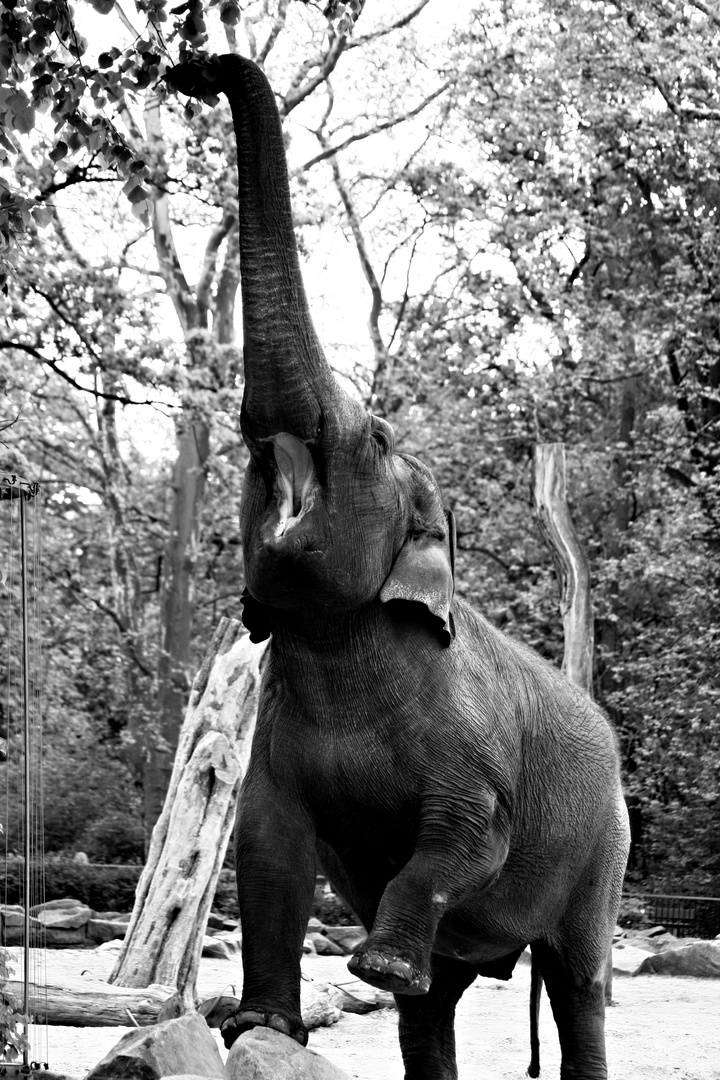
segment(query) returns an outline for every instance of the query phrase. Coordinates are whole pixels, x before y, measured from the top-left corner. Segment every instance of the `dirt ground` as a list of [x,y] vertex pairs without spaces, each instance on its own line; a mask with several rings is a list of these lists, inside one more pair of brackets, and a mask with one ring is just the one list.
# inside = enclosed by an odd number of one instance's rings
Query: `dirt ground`
[[[610,1080],[720,1080],[720,980],[645,975],[637,977],[615,976],[614,989],[615,1005],[607,1012],[607,1037]],[[466,1080],[523,1080],[529,1059],[528,1013],[529,967],[519,965],[509,984],[479,978],[465,994],[459,1006],[456,1026],[460,1078]],[[336,1025],[311,1032],[309,1046],[358,1080],[402,1080],[403,1072],[397,1037],[397,1015],[393,1009],[363,1015],[344,1014]],[[52,1027],[40,1033],[32,1057],[48,1062],[51,1070],[81,1079],[108,1051],[128,1028],[84,1028]],[[63,975],[105,978],[113,966],[112,952],[63,950],[48,953],[48,981],[62,985]],[[221,992],[240,979],[239,961],[202,960],[198,988],[202,998]],[[559,1076],[559,1046],[547,999],[541,1007],[541,1064],[544,1077]],[[345,958],[306,957],[303,963],[305,973],[316,981],[349,982]]]

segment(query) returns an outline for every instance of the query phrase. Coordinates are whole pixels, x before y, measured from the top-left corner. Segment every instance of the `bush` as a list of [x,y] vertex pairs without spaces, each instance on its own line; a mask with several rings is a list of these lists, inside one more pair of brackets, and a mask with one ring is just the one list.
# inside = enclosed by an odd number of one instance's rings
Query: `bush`
[[89,825],[75,842],[78,849],[84,851],[92,862],[107,864],[130,863],[142,863],[144,856],[145,839],[143,826],[136,817],[114,812]]
[[[142,870],[142,866],[126,866],[77,863],[73,861],[56,857],[49,857],[43,862],[34,862],[31,868],[31,882],[36,883],[44,880],[43,896],[33,895],[30,900],[34,903],[72,897],[86,904],[94,910],[128,912],[132,910],[137,884]],[[24,899],[24,861],[20,859],[0,860],[0,874],[4,874],[6,885],[6,902],[10,904],[22,903]]]

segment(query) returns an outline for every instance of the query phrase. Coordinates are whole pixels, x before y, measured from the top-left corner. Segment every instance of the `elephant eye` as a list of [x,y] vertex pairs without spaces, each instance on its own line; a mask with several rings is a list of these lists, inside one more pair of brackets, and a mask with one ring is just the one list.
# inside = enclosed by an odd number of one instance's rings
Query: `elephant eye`
[[395,443],[394,432],[392,426],[382,418],[372,415],[371,418],[371,436],[384,450],[390,453],[394,452]]

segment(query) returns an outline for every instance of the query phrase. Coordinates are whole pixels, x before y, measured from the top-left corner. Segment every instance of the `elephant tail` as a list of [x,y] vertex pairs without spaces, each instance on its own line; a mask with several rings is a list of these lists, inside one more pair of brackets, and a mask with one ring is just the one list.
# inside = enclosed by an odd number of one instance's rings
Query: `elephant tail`
[[540,1002],[543,984],[543,980],[536,957],[531,947],[531,979],[530,1002],[530,1044],[531,1054],[530,1063],[527,1070],[527,1075],[532,1078],[539,1078],[540,1070],[539,1016]]

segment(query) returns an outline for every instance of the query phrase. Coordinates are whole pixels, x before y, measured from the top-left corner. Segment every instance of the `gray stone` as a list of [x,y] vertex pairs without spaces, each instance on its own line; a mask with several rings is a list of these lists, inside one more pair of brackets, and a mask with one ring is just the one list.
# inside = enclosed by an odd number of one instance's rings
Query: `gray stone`
[[75,930],[85,926],[94,913],[89,907],[78,902],[72,907],[46,909],[40,912],[36,918],[47,928],[67,930]]
[[646,957],[637,973],[648,973],[720,978],[720,942],[715,941],[701,941],[671,949]]
[[92,943],[99,944],[113,940],[120,940],[124,939],[127,929],[127,923],[113,920],[97,918],[88,920],[87,927],[87,936]]
[[230,1050],[225,1068],[226,1080],[351,1080],[347,1074],[313,1051],[302,1047],[289,1037],[267,1028],[255,1028],[240,1036]]
[[36,917],[43,912],[67,909],[75,909],[84,906],[81,900],[71,897],[48,901],[34,906],[30,908],[30,914]]
[[220,930],[224,929],[224,917],[216,913],[211,912],[208,917],[206,927],[211,930]]
[[159,1080],[159,1074],[156,1068],[139,1058],[132,1056],[119,1054],[109,1060],[105,1060],[97,1065],[88,1075],[95,1080]]
[[365,940],[367,936],[367,932],[363,926],[325,926],[325,933],[326,936],[344,949],[346,955],[352,955],[357,949]]
[[614,974],[623,975],[635,975],[640,969],[642,964],[650,955],[647,948],[643,949],[627,944],[623,941],[612,948],[612,969]]
[[214,936],[205,935],[203,938],[202,951],[202,956],[207,958],[224,959],[231,959],[233,953],[225,942]]
[[341,956],[346,955],[346,950],[341,946],[328,937],[319,932],[313,931],[307,935],[312,942],[318,955],[334,955]]
[[325,928],[324,924],[320,920],[315,917],[311,917],[308,922],[307,930],[308,934],[315,932],[323,932]]
[[41,936],[38,941],[52,948],[71,948],[84,947],[92,945],[87,936],[85,923],[81,927],[75,928],[45,927],[41,929]]
[[[223,1065],[216,1041],[202,1016],[195,1012],[148,1027],[144,1027],[126,1033],[96,1067],[87,1074],[86,1080],[121,1079],[156,1080],[160,1077],[182,1073],[215,1078],[223,1077]],[[113,1071],[113,1069],[130,1070],[133,1061],[136,1071]],[[119,1058],[127,1059],[115,1066],[111,1063]]]
[[315,955],[316,952],[314,944],[309,936],[305,936],[303,943],[303,954],[308,955]]
[[242,935],[237,931],[232,932],[224,931],[219,931],[211,934],[211,940],[218,942],[225,946],[229,956],[233,956],[239,953],[242,947]]
[[79,864],[85,865],[89,865],[90,860],[86,853],[82,852],[77,852],[73,858],[73,862]]

